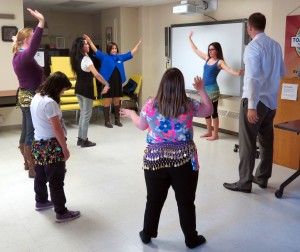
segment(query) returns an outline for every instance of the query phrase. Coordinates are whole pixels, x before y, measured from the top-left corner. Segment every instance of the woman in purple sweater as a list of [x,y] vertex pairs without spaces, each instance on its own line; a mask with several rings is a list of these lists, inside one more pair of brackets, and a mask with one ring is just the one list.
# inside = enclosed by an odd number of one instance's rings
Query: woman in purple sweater
[[22,111],[22,129],[19,143],[19,147],[24,159],[24,166],[25,170],[29,170],[27,175],[31,178],[35,178],[34,163],[31,154],[31,147],[34,135],[34,128],[32,122],[30,111],[30,105],[36,89],[44,81],[44,72],[42,67],[37,62],[34,57],[40,45],[44,26],[44,16],[36,10],[34,11],[28,8],[28,10],[32,16],[36,18],[39,22],[34,32],[32,28],[24,28],[20,30],[14,38],[13,51],[13,59],[12,63],[19,82],[18,97],[18,104]]

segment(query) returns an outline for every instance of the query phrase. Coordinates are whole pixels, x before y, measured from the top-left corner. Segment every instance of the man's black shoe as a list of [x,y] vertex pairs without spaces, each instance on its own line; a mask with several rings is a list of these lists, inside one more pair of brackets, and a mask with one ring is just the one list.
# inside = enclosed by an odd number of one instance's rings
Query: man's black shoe
[[267,183],[259,183],[255,177],[254,177],[252,181],[252,182],[256,184],[261,188],[263,189],[267,188]]
[[251,193],[251,189],[243,189],[238,187],[237,182],[235,183],[224,183],[223,186],[227,189],[233,191],[235,191],[247,193]]
[[151,242],[151,236],[148,235],[143,232],[145,231],[141,231],[140,230],[139,235],[141,239],[144,244],[149,244],[147,243]]
[[186,245],[188,248],[192,249],[205,243],[206,241],[205,237],[201,235],[198,235],[196,239],[192,241],[186,241]]

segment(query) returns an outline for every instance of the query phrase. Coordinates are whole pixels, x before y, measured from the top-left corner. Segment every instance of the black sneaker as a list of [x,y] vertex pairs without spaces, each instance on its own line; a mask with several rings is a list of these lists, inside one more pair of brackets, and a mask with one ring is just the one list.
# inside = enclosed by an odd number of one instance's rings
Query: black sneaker
[[78,137],[77,144],[77,146],[81,146],[81,145],[83,141],[83,139]]
[[67,212],[63,214],[56,214],[56,222],[60,223],[72,220],[80,217],[80,211],[71,211],[67,210]]
[[82,148],[85,147],[92,147],[96,145],[97,144],[90,141],[87,139],[86,140],[82,140],[81,146]]
[[54,206],[53,203],[54,202],[48,201],[46,203],[42,203],[36,202],[35,210],[38,211],[40,211],[52,208]]

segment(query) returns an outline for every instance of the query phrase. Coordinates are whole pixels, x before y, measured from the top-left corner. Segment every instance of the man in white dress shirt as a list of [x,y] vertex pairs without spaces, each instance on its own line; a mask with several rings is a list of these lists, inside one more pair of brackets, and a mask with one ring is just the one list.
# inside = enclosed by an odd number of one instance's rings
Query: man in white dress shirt
[[[285,67],[283,62],[282,51],[279,43],[267,36],[264,32],[266,24],[266,19],[264,15],[260,13],[253,13],[249,18],[247,24],[247,31],[252,40],[245,49],[244,56],[245,71],[243,93],[240,107],[239,124],[239,152],[240,156],[239,171],[239,175],[240,179],[235,183],[223,183],[224,187],[229,190],[250,193],[252,189],[252,182],[257,184],[262,188],[266,188],[268,181],[272,174],[273,152],[273,121],[278,103],[277,98],[280,85],[280,80],[285,74]],[[253,172],[255,164],[256,144],[257,137],[259,142],[260,152],[260,162],[253,177]]]

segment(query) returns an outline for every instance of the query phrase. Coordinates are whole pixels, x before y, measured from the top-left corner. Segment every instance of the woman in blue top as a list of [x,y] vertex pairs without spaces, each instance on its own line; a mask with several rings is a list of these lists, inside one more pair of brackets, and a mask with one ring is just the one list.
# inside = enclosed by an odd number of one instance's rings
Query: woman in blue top
[[[207,127],[207,133],[200,137],[206,137],[207,140],[218,140],[218,129],[219,125],[218,110],[218,101],[220,94],[219,87],[217,81],[217,77],[219,73],[222,69],[226,70],[230,74],[235,76],[239,76],[243,74],[243,69],[239,69],[238,71],[234,71],[229,67],[228,67],[224,61],[222,49],[221,45],[217,42],[214,42],[208,45],[208,53],[206,54],[199,50],[195,45],[192,40],[193,32],[191,32],[189,36],[189,40],[192,48],[195,53],[201,58],[206,61],[204,67],[203,78],[205,85],[205,89],[209,96],[213,104],[214,111],[212,115],[205,118]],[[214,127],[212,132],[212,121]]]
[[105,126],[109,128],[113,127],[111,123],[110,124],[109,113],[110,107],[113,101],[114,105],[115,125],[122,127],[120,120],[120,113],[119,115],[120,107],[120,99],[123,95],[122,89],[122,85],[126,80],[125,72],[124,67],[124,62],[133,58],[133,54],[137,51],[142,41],[140,40],[136,46],[130,51],[124,54],[119,54],[119,50],[117,44],[113,42],[107,43],[106,54],[97,49],[91,40],[87,35],[83,36],[90,45],[92,49],[95,53],[95,57],[101,61],[101,66],[99,72],[110,85],[110,88],[106,94],[102,95],[105,99],[104,114],[105,122]]

